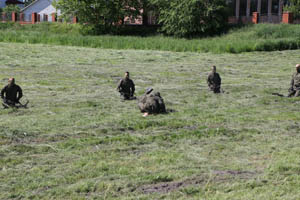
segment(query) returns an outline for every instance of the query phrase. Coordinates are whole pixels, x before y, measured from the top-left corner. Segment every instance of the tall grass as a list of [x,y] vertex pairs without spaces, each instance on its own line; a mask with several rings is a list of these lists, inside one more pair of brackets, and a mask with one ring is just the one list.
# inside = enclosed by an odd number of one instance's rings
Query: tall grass
[[[255,52],[239,54],[179,53],[161,51],[109,50],[104,49],[8,43],[0,43],[0,84],[2,88],[7,82],[7,77],[15,77],[18,84],[23,88],[24,98],[30,101],[28,109],[0,109],[0,199],[110,199],[214,199],[223,200],[234,199],[259,200],[263,199],[286,200],[297,199],[300,195],[300,131],[299,98],[283,98],[271,95],[274,91],[287,95],[290,75],[295,71],[294,66],[299,60],[300,50],[280,52]],[[147,87],[151,86],[163,96],[167,108],[175,111],[162,115],[155,115],[144,118],[138,109],[136,101],[121,101],[115,87],[125,70],[129,70],[136,85],[136,96],[142,95]],[[222,79],[222,87],[226,93],[216,95],[207,90],[206,77],[212,64],[217,66]]]
[[256,51],[270,51],[283,50],[300,49],[300,25],[272,24],[267,24],[251,25],[241,28],[237,28],[233,29],[226,34],[220,36],[208,38],[182,39],[170,37],[166,37],[159,35],[146,37],[132,36],[121,36],[101,35],[99,36],[91,35],[91,29],[82,25],[76,24],[42,23],[44,24],[22,26],[15,24],[0,24],[0,42],[11,42],[37,44],[35,43],[48,44],[100,48],[117,49],[158,50],[180,52],[202,52],[225,53],[238,53]]

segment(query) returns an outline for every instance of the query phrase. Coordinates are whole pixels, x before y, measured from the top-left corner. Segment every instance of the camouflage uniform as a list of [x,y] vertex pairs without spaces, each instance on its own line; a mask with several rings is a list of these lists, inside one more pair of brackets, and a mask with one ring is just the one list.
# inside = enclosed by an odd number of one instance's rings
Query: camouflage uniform
[[209,89],[215,93],[219,93],[221,92],[220,88],[221,90],[221,78],[218,73],[214,72],[210,72],[207,79],[207,82]]
[[1,98],[2,98],[4,103],[10,106],[15,106],[16,103],[19,103],[19,101],[22,97],[23,95],[21,87],[15,84],[11,85],[6,85],[1,91]]
[[292,79],[290,85],[289,92],[288,96],[290,97],[294,96],[296,97],[300,95],[299,92],[300,94],[300,72],[295,72],[297,73],[293,74]]
[[166,110],[163,98],[161,97],[159,92],[151,92],[147,94],[145,94],[141,97],[139,99],[138,105],[141,112],[146,113],[152,114],[155,113],[165,113],[166,111]]
[[117,87],[117,88],[120,93],[120,94],[124,100],[127,100],[133,97],[135,90],[135,86],[134,82],[131,79],[127,78],[129,79],[122,78],[124,79],[121,79]]

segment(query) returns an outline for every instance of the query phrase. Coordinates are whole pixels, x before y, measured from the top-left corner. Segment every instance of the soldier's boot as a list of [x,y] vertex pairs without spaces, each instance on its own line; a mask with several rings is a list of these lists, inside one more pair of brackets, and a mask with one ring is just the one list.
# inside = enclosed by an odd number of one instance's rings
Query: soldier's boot
[[9,106],[3,102],[2,101],[2,105],[4,109],[10,108],[9,107]]
[[221,93],[219,86],[218,88],[216,88],[214,89],[214,93]]
[[288,97],[293,97],[294,96],[296,92],[293,90],[289,90]]
[[125,93],[120,93],[120,96],[121,100],[129,100],[130,99],[130,95]]

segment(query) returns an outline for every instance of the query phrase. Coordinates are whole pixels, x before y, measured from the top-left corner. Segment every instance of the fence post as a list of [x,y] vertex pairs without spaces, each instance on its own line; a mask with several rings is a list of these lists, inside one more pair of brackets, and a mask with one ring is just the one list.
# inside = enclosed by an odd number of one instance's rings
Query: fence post
[[293,22],[293,13],[289,12],[284,12],[282,18],[282,23],[287,24],[292,24]]
[[52,13],[52,22],[57,22],[57,20],[56,13]]
[[78,17],[74,16],[73,18],[73,22],[74,24],[78,23]]
[[35,24],[37,21],[37,13],[32,13],[32,24]]
[[17,20],[17,13],[16,12],[12,12],[12,22],[16,22]]
[[253,12],[252,17],[252,23],[257,24],[259,23],[259,13],[257,12]]
[[23,22],[24,20],[24,13],[20,13],[20,21]]

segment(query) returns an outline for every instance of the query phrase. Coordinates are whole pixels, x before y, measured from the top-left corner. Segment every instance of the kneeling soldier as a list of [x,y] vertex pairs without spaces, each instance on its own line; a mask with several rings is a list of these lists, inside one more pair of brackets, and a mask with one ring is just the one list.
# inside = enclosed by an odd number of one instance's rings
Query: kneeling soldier
[[3,100],[3,106],[6,108],[11,107],[15,107],[18,102],[20,104],[19,100],[21,99],[23,95],[21,87],[16,84],[15,83],[15,79],[13,78],[9,78],[8,83],[1,91],[1,97]]
[[296,67],[296,72],[293,74],[292,79],[290,85],[288,96],[289,97],[298,97],[300,94],[300,64],[297,64]]
[[120,80],[118,85],[117,88],[117,89],[120,93],[121,97],[125,100],[135,99],[134,98],[135,86],[133,81],[129,78],[129,72],[125,72],[124,78]]
[[207,78],[207,82],[209,89],[215,93],[220,93],[221,91],[221,79],[220,75],[216,72],[216,66],[214,66],[213,65],[212,70],[209,74]]

